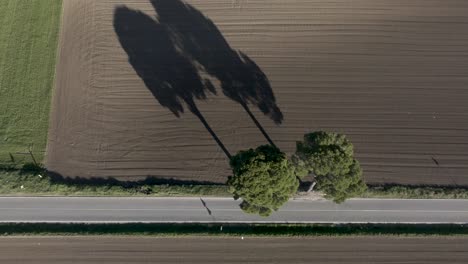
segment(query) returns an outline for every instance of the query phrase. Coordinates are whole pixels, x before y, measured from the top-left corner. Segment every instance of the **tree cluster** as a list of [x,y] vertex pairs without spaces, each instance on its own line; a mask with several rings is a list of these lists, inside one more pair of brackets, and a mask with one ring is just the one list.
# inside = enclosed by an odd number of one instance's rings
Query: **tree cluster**
[[276,147],[271,145],[262,145],[255,149],[241,151],[231,158],[230,164],[234,173],[227,182],[230,191],[236,200],[242,198],[241,208],[246,212],[267,216],[277,210],[297,192],[301,179],[308,175],[313,175],[318,189],[325,193],[326,197],[338,203],[342,202],[348,198],[358,195],[365,191],[366,186],[362,178],[362,170],[359,163],[354,157],[353,145],[344,135],[320,131],[304,135],[304,140],[296,144],[296,152],[290,159]]

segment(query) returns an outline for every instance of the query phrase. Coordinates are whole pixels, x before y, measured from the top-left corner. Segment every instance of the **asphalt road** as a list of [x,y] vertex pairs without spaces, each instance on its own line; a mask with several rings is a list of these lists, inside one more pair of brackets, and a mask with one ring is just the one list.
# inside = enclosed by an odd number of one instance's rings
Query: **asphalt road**
[[203,237],[173,238],[141,237],[0,237],[0,263],[5,264],[16,263],[65,264],[96,263],[100,264],[159,263],[261,263],[347,263],[355,264],[370,263],[410,263],[415,264],[464,263],[468,262],[468,237],[422,237],[418,238],[398,237],[351,237],[279,238],[221,238]]
[[238,207],[238,201],[226,198],[122,198],[89,197],[0,197],[0,222],[306,222],[337,223],[361,223],[365,222],[386,223],[468,223],[468,200],[415,200],[393,199],[354,199],[338,205],[328,201],[293,200],[277,212],[266,218],[243,213]]

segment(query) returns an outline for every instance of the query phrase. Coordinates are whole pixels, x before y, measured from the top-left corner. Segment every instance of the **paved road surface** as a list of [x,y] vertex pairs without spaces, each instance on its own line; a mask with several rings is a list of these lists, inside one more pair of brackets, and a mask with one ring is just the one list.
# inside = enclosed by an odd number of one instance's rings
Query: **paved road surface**
[[468,223],[468,200],[405,200],[383,199],[357,199],[348,201],[340,205],[335,204],[329,201],[315,201],[297,200],[291,201],[278,212],[267,218],[259,217],[243,213],[238,207],[238,201],[226,198],[161,198],[127,198],[55,197],[1,197],[0,202],[0,222],[260,222],[264,221],[271,222],[369,222],[382,223],[387,222],[414,223],[418,222],[443,223]]
[[247,238],[212,238],[208,237],[170,238],[142,237],[1,237],[0,242],[0,263],[5,264],[16,263],[65,264],[96,263],[100,264],[157,263],[198,263],[202,264],[215,263],[347,263],[355,264],[370,263],[410,263],[415,264],[464,263],[468,262],[468,237],[458,237],[454,238],[440,237],[408,238],[391,237],[297,238]]

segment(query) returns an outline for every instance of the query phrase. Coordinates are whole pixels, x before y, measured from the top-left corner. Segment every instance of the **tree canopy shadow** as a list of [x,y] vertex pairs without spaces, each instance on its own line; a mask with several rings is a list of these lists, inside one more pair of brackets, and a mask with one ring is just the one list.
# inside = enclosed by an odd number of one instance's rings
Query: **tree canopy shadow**
[[[249,109],[249,105],[253,105],[279,125],[283,121],[283,116],[277,104],[271,87],[267,77],[256,63],[243,53],[232,49],[214,23],[194,7],[179,0],[150,0],[158,16],[152,17],[140,11],[131,9],[125,6],[119,6],[115,9],[114,18],[114,27],[121,45],[128,55],[130,64],[162,107],[166,107],[178,117],[187,109],[197,116],[227,156],[231,157],[228,151],[216,135],[198,109],[195,101],[206,99],[208,94],[216,94],[216,90],[211,78],[218,79],[223,94],[243,107],[269,142],[274,145],[272,140]],[[210,76],[206,78],[201,76]]]
[[103,187],[107,186],[112,187],[121,187],[125,189],[129,189],[134,190],[138,192],[148,192],[147,187],[155,186],[160,185],[167,185],[190,186],[194,185],[213,186],[223,186],[225,185],[217,182],[203,181],[179,180],[171,178],[160,178],[152,176],[148,176],[143,179],[139,180],[119,180],[115,178],[111,177],[104,178],[92,177],[88,178],[78,177],[63,177],[60,173],[52,171],[47,170],[47,176],[49,176],[52,183],[59,184],[64,184],[68,186],[74,186],[78,188],[81,188],[86,186],[91,187]]

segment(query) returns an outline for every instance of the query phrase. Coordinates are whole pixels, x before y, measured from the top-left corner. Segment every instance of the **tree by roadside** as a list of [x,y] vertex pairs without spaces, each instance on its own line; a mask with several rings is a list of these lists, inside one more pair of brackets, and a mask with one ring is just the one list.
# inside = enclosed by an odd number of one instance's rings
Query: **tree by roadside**
[[255,149],[251,149],[244,151],[240,151],[237,155],[233,156],[230,162],[234,175],[229,177],[227,183],[230,191],[236,200],[240,198],[243,200],[240,206],[242,210],[248,213],[258,214],[262,216],[268,216],[274,211],[278,210],[298,189],[299,183],[295,173],[295,169],[287,158],[285,154],[275,147],[270,145],[262,145]]
[[348,198],[362,194],[366,190],[366,186],[362,178],[362,170],[358,161],[354,159],[354,151],[353,146],[349,140],[343,135],[335,133],[319,131],[304,135],[304,141],[297,143],[296,154],[291,158],[296,168],[296,172],[299,176],[303,177],[309,174],[313,175],[316,183],[317,189],[324,192],[326,197],[338,203],[345,201]]

